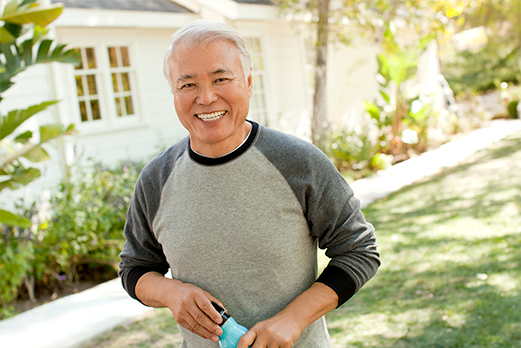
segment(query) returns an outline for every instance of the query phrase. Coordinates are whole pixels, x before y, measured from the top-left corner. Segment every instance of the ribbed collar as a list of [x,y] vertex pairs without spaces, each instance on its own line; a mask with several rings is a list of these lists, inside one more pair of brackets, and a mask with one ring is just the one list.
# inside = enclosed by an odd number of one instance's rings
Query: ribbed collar
[[237,148],[231,152],[223,156],[218,157],[214,158],[201,155],[192,150],[190,144],[190,139],[188,142],[188,149],[190,157],[195,161],[200,164],[210,166],[223,164],[232,160],[238,157],[248,150],[252,144],[255,138],[258,131],[259,125],[255,122],[249,120],[245,120],[253,125],[252,126],[251,130],[246,140]]

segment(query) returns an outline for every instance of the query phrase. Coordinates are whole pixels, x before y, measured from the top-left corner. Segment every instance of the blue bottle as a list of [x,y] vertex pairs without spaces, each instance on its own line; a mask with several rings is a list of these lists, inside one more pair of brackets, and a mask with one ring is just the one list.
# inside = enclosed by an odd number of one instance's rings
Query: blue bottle
[[245,327],[238,324],[224,309],[214,302],[212,300],[212,304],[219,313],[221,315],[222,321],[220,325],[224,333],[219,337],[219,346],[222,348],[236,348],[240,339],[242,335],[248,331]]

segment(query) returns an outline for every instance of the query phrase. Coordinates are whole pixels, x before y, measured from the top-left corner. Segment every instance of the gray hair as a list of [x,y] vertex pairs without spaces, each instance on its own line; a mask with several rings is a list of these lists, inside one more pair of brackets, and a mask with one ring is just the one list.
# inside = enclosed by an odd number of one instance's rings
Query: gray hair
[[196,45],[206,45],[217,40],[227,40],[234,44],[238,51],[245,79],[247,80],[251,73],[252,65],[253,65],[251,56],[247,49],[244,39],[241,36],[235,29],[228,25],[220,22],[212,21],[201,19],[197,19],[180,29],[172,35],[170,45],[165,54],[163,72],[171,87],[172,87],[172,82],[170,78],[170,60],[177,45],[182,44],[187,46]]

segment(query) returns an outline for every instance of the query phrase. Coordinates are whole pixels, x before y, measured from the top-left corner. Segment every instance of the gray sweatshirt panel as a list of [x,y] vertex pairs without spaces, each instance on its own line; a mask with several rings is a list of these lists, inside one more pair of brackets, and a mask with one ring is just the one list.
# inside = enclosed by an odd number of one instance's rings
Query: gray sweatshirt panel
[[353,191],[328,158],[316,147],[299,139],[261,126],[259,138],[255,145],[275,168],[279,171],[293,191],[300,205],[308,223],[311,235],[319,239],[319,247],[326,250],[326,255],[331,259],[330,264],[342,269],[350,275],[356,283],[357,291],[375,274],[380,263],[374,231],[374,227],[366,221],[360,209],[360,202],[354,195]]

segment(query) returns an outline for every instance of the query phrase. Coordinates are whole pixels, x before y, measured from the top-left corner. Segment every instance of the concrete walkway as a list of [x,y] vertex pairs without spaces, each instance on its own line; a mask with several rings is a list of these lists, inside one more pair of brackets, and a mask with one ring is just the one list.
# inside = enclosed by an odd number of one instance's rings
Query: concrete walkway
[[[59,299],[0,322],[0,348],[63,348],[78,347],[106,331],[115,327],[135,320],[151,309],[130,298],[122,288],[119,279],[115,279],[82,292]],[[362,202],[363,207],[422,178],[433,174],[446,167],[452,166],[479,150],[521,129],[521,120],[498,120],[492,122],[490,126],[476,131],[462,138],[446,144],[435,150],[396,165],[369,178],[358,180],[352,184],[355,194]]]

